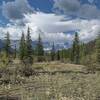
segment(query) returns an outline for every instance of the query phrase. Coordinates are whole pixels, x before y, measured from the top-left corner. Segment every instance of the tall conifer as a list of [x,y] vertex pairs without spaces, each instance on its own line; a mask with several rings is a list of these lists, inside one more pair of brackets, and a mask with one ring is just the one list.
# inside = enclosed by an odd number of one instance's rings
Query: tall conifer
[[20,42],[19,52],[20,60],[24,60],[26,56],[26,46],[24,33],[22,31],[22,34]]
[[38,59],[38,61],[42,61],[43,59],[44,54],[44,50],[42,40],[40,34],[39,34],[37,43],[36,48],[36,55]]
[[75,36],[73,43],[72,51],[71,54],[72,52],[71,56],[72,55],[71,59],[72,57],[72,61],[76,64],[79,64],[80,62],[80,45],[78,33],[76,31]]
[[7,32],[5,39],[5,43],[4,48],[6,56],[7,57],[11,56],[10,55],[11,49],[11,44],[9,32]]
[[32,43],[30,31],[30,28],[28,27],[26,39],[26,58],[28,62],[28,63],[32,63],[33,61],[33,52]]
[[55,59],[55,48],[54,41],[52,46],[51,53],[51,60],[54,61]]
[[57,60],[60,60],[60,51],[58,49],[57,54]]

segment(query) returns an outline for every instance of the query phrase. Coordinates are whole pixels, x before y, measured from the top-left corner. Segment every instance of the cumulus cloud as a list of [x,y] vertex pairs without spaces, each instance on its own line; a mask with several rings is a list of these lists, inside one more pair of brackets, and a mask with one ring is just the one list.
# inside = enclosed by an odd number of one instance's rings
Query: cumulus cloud
[[95,39],[96,38],[99,33],[100,35],[100,20],[89,20],[91,21],[88,20],[84,21],[84,20],[80,22],[80,28],[79,26],[80,30],[79,32],[80,38],[80,40],[86,42],[88,42]]
[[[64,32],[60,33],[51,33],[41,32],[43,31],[38,28],[38,27],[29,28],[31,29],[31,36],[33,41],[36,41],[38,39],[38,35],[40,34],[42,38],[43,42],[48,42],[52,43],[53,42],[58,43],[62,43],[67,42],[68,38],[69,40],[69,35],[62,33]],[[0,38],[3,39],[5,38],[7,31],[9,32],[12,40],[19,40],[21,36],[22,31],[24,31],[25,36],[27,32],[27,26],[21,27],[14,26],[10,25],[9,24],[6,28],[0,27],[0,31],[1,31],[0,35],[1,37]]]
[[64,10],[62,11],[66,12],[70,14],[74,14],[73,13],[75,14],[80,7],[80,2],[77,0],[54,0],[55,4],[54,2],[54,6],[55,10],[57,8],[60,10]]
[[100,18],[100,10],[96,7],[98,6],[91,4],[93,5],[89,4],[81,4],[80,0],[54,0],[54,10],[55,8],[58,12],[58,10],[61,11],[62,11],[66,14],[78,17],[83,18],[88,18],[88,19],[92,18],[93,19]]
[[[7,31],[9,31],[10,35],[11,35],[11,39],[19,39],[23,30],[25,34],[26,34],[28,26],[31,28],[31,32],[32,40],[37,40],[38,36],[38,34],[41,34],[43,41],[55,42],[58,43],[71,42],[73,38],[73,34],[70,33],[71,31],[76,32],[74,31],[78,31],[80,38],[81,41],[88,42],[96,38],[100,31],[100,22],[99,15],[100,17],[100,12],[96,6],[94,5],[85,4],[81,4],[79,0],[54,0],[54,7],[57,11],[59,10],[64,12],[63,14],[47,13],[40,12],[38,11],[34,13],[34,11],[32,7],[29,4],[27,0],[14,0],[16,1],[5,2],[3,3],[2,8],[2,12],[5,17],[10,20],[10,23],[5,26],[7,27],[0,27],[0,38],[4,38]],[[71,19],[69,15],[77,16],[77,18]],[[82,18],[89,18],[87,19],[80,19]],[[1,21],[0,23],[2,23]]]
[[[40,30],[41,28],[43,32],[51,33],[55,33],[69,31],[71,27],[72,31],[73,30],[77,29],[74,27],[76,26],[72,27],[73,25],[71,20],[70,22],[68,17],[67,20],[64,15],[57,15],[52,13],[46,14],[48,13],[38,12],[35,14],[29,14],[25,15],[25,19],[23,19],[27,22],[26,25],[29,25],[31,27],[36,26],[40,28]],[[68,23],[65,23],[66,22]]]
[[[64,25],[62,20],[65,20],[65,18],[62,14],[62,16],[59,16],[55,14],[48,14],[41,12],[36,12],[38,13],[34,13],[25,15],[25,17],[23,19],[25,23],[25,25],[23,26],[19,26],[19,25],[15,23],[11,24],[12,23],[6,25],[8,26],[5,27],[0,27],[1,34],[0,32],[1,37],[0,38],[4,38],[7,31],[9,31],[10,35],[11,35],[11,39],[14,39],[15,40],[20,38],[21,36],[22,31],[24,31],[26,35],[28,25],[31,29],[31,32],[32,40],[37,40],[39,34],[41,34],[43,41],[46,41],[53,42],[53,41],[57,43],[61,43],[66,42],[69,38],[70,35],[68,34],[66,34],[62,31],[66,31],[66,28],[69,32],[69,28],[67,28],[65,27],[69,25]],[[61,26],[60,23],[60,22],[62,22]],[[68,17],[67,21],[69,19]]]
[[[32,27],[35,26],[39,27],[44,33],[46,33],[45,35],[49,37],[50,37],[48,33],[54,34],[55,37],[53,39],[53,34],[51,39],[53,40],[57,38],[61,38],[62,40],[63,42],[63,40],[66,41],[69,39],[67,38],[66,40],[66,35],[64,33],[65,31],[68,37],[69,30],[70,31],[78,31],[80,36],[80,40],[86,42],[88,42],[96,38],[97,34],[98,35],[100,31],[100,20],[98,19],[93,19],[89,20],[77,18],[75,19],[66,19],[64,15],[48,14],[40,12],[35,13],[37,14],[26,15],[25,18],[25,20],[29,23],[25,24],[28,26],[28,25]],[[63,39],[62,36],[59,36],[63,33]],[[70,36],[69,42],[70,41],[72,40]],[[65,35],[65,39],[64,37]],[[58,33],[60,34],[57,34]]]
[[31,32],[32,40],[36,40],[38,38],[38,34],[41,34],[43,41],[47,41],[51,42],[55,41],[56,43],[71,42],[73,38],[73,34],[70,34],[70,31],[78,31],[80,38],[81,41],[88,42],[96,38],[97,35],[100,34],[99,31],[100,33],[100,20],[96,19],[89,20],[83,19],[78,19],[80,18],[74,19],[73,20],[68,18],[66,19],[64,15],[49,14],[48,14],[41,12],[36,12],[38,13],[33,14],[35,13],[25,15],[24,19],[26,23],[25,22],[25,26],[20,26],[17,24],[13,24],[15,25],[8,24],[7,27],[3,28],[3,27],[0,28],[0,32],[1,32],[0,36],[5,36],[4,33],[6,33],[8,31],[10,32],[12,40],[13,39],[19,39],[21,35],[21,31],[25,30],[24,31],[26,35],[28,25],[31,29]]
[[14,0],[16,1],[4,2],[3,3],[2,8],[2,12],[4,16],[8,19],[13,20],[22,19],[24,16],[24,14],[31,13],[33,12],[33,9],[29,4],[27,0]]

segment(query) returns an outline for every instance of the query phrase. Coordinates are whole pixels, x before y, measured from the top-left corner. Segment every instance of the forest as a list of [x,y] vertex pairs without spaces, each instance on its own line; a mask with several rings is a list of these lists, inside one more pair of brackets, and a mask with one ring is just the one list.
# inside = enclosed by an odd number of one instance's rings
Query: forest
[[10,63],[14,63],[15,60],[19,61],[19,63],[26,65],[28,65],[26,64],[32,65],[36,62],[47,62],[56,61],[68,63],[73,64],[86,65],[88,68],[88,66],[92,67],[96,66],[95,67],[99,65],[100,61],[100,36],[98,35],[96,39],[91,41],[87,43],[80,41],[78,32],[75,32],[74,36],[73,34],[73,40],[71,46],[69,48],[56,50],[55,44],[53,41],[52,46],[52,47],[49,51],[45,51],[44,48],[41,36],[39,33],[38,37],[37,42],[35,47],[32,46],[32,42],[30,29],[28,26],[27,33],[26,37],[22,31],[22,35],[19,41],[19,47],[16,47],[16,43],[13,48],[11,45],[10,35],[8,31],[7,33],[3,42],[4,42],[4,44],[3,49],[2,47],[0,51],[1,59],[1,65],[4,66],[2,65],[6,66],[10,64]]

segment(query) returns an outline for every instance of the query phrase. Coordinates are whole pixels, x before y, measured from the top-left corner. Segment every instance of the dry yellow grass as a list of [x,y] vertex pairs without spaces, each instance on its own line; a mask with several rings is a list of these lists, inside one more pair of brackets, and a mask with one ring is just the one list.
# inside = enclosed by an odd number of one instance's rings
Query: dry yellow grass
[[43,70],[56,71],[66,71],[64,70],[71,71],[82,71],[83,70],[85,66],[81,65],[70,64],[68,63],[54,62],[46,62],[48,63],[44,62],[46,63],[42,62],[44,63],[34,63],[33,67],[37,68],[40,67],[45,69]]
[[21,100],[100,100],[100,73],[98,72],[94,73],[88,73],[86,74],[81,72],[85,72],[85,66],[81,65],[77,65],[64,63],[56,62],[50,62],[46,63],[34,63],[33,65],[33,69],[34,69],[38,72],[44,71],[51,72],[58,72],[54,74],[43,73],[39,73],[35,75],[28,77],[30,78],[24,77],[23,78],[25,79],[25,83],[23,84],[11,84],[10,88],[8,88],[8,85],[5,89],[3,85],[1,87],[0,85],[0,90],[9,92],[11,95],[11,93],[16,95],[17,94],[21,94]]

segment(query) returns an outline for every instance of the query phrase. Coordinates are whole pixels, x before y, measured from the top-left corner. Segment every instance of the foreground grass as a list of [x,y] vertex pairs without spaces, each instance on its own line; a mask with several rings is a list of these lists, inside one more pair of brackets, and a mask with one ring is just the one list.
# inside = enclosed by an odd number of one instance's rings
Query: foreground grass
[[[0,91],[1,97],[6,95],[7,96],[11,95],[12,96],[16,96],[20,98],[21,98],[21,100],[100,100],[100,74],[99,72],[91,73],[87,73],[85,69],[87,68],[85,66],[69,64],[66,64],[58,62],[52,62],[50,63],[34,63],[33,68],[37,74],[35,74],[29,77],[21,77],[24,79],[24,83],[16,84],[1,85],[0,87]],[[4,100],[5,99],[0,99],[0,100]],[[20,100],[20,99],[16,98],[18,99],[17,100]],[[15,100],[16,100],[16,99],[12,99]]]

